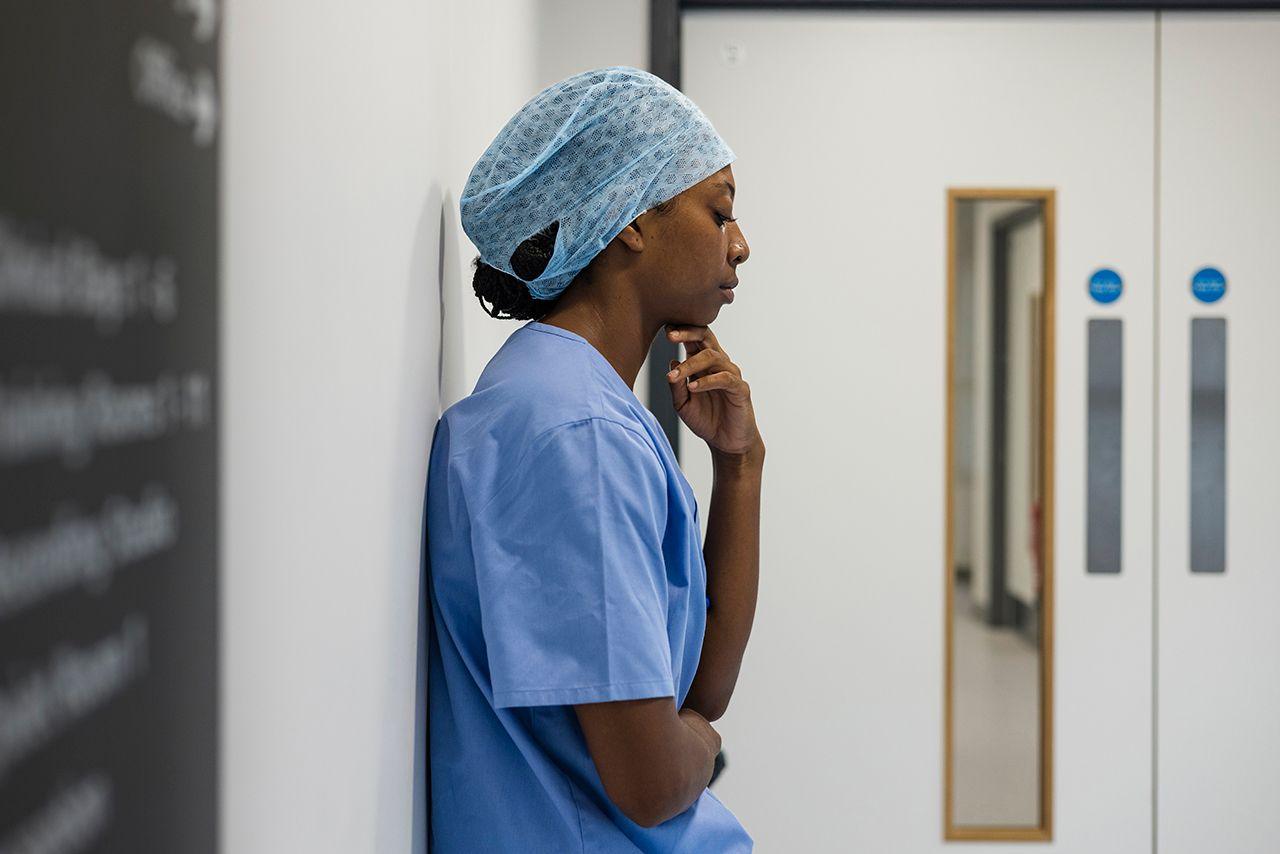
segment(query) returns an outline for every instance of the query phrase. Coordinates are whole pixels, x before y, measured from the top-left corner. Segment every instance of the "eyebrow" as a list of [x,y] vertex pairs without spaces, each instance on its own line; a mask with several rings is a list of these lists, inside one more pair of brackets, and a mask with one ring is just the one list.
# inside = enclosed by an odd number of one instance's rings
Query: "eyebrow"
[[722,180],[719,185],[728,189],[731,199],[735,198],[735,187],[726,180]]

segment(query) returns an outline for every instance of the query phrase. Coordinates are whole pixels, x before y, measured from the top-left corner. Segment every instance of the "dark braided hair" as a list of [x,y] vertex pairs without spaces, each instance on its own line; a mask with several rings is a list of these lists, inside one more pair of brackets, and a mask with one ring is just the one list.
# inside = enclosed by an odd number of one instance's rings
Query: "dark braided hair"
[[[473,289],[482,308],[493,318],[522,320],[537,319],[547,314],[556,303],[560,296],[549,300],[535,298],[528,289],[526,281],[537,277],[546,267],[551,260],[559,224],[557,220],[518,245],[511,257],[511,266],[520,278],[508,274],[482,261],[478,255],[473,260]],[[667,215],[674,206],[674,197],[650,208],[660,215]]]

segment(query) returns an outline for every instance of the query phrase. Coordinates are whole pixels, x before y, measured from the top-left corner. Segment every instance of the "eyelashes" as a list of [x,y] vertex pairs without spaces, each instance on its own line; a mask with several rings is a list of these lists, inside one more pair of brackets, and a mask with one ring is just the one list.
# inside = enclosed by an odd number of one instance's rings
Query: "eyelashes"
[[719,221],[719,225],[722,226],[727,222],[736,222],[738,218],[734,217],[727,217],[716,212],[716,216]]

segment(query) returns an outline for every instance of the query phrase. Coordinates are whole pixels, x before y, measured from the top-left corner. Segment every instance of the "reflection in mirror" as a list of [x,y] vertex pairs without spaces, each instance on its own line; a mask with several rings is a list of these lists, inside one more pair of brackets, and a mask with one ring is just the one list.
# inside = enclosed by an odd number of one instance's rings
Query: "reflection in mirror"
[[1051,305],[1052,191],[951,191],[950,204],[951,337],[948,556],[947,837],[1048,839],[1048,695],[1047,626],[1045,533],[1052,529],[1046,510],[1046,384],[1046,307]]

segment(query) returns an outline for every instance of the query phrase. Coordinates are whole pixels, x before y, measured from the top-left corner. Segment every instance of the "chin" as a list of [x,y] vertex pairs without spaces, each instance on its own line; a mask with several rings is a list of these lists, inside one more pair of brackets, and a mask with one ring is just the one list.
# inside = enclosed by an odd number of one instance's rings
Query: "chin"
[[692,307],[682,311],[674,312],[668,322],[675,325],[704,326],[709,325],[718,317],[722,305],[718,305],[713,308],[708,308],[704,306]]

